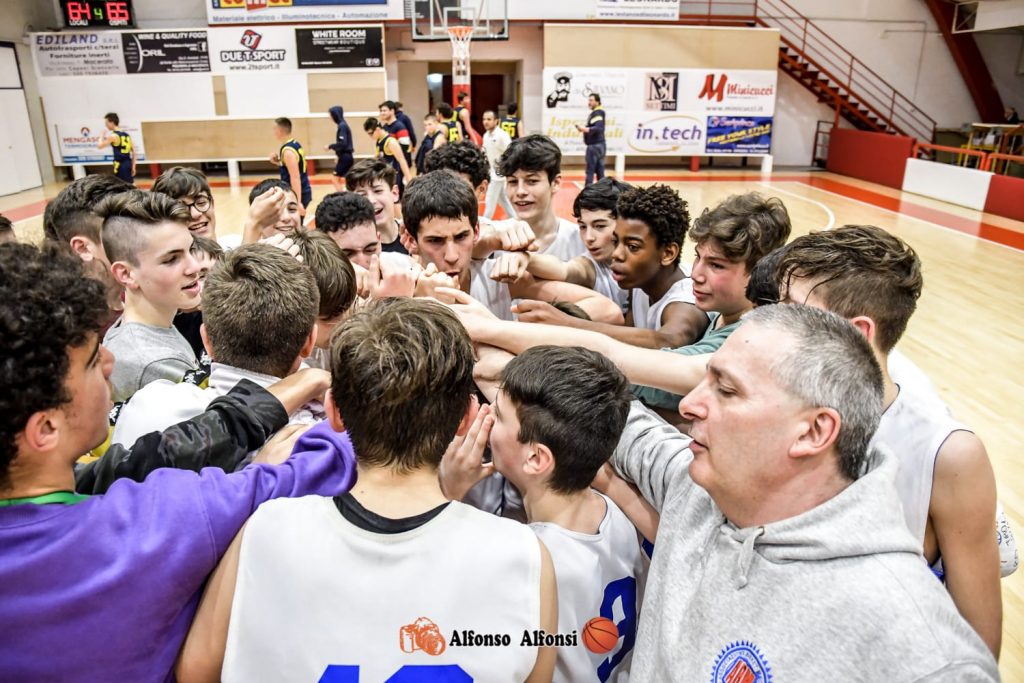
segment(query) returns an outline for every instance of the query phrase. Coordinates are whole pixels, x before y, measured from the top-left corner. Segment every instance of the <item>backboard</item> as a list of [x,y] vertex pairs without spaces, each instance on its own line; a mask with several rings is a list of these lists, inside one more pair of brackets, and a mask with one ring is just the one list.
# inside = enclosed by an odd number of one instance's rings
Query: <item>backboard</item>
[[449,41],[448,29],[452,27],[464,26],[472,29],[472,40],[509,40],[508,0],[413,0],[411,18],[413,41]]

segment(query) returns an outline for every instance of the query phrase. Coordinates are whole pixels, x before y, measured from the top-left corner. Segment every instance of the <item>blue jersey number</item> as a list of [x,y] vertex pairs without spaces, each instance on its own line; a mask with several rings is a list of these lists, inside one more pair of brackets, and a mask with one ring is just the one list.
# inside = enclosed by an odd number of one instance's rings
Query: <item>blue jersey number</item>
[[[457,665],[404,665],[384,683],[472,683],[472,678]],[[327,667],[318,683],[359,683],[359,665],[332,665]]]
[[610,583],[606,586],[599,616],[614,620],[613,606],[618,600],[624,617],[616,625],[619,633],[623,638],[622,646],[613,656],[602,661],[597,670],[598,679],[603,683],[607,681],[617,666],[633,648],[635,643],[637,619],[636,608],[636,581],[634,577],[625,577]]

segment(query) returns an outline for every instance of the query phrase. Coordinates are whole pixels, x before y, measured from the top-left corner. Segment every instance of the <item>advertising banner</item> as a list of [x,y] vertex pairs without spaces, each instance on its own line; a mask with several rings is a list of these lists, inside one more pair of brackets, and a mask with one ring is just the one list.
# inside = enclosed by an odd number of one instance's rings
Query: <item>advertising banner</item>
[[335,28],[296,28],[297,61],[299,69],[340,69],[375,68],[383,66],[383,26],[347,26]]
[[233,24],[322,22],[384,20],[400,20],[404,18],[404,0],[206,0],[208,25]]
[[638,20],[652,20],[675,21],[679,19],[679,0],[596,0],[595,15],[599,19]]
[[[556,140],[565,154],[583,154],[585,147],[575,124],[584,124],[589,114],[587,99],[592,92],[601,95],[601,107],[606,113],[606,138],[608,153],[689,156],[706,154],[767,154],[770,150],[771,117],[774,113],[777,84],[777,71],[634,68],[604,69],[589,67],[547,67],[543,71],[544,103],[544,133]],[[713,133],[716,142],[709,142]]]
[[[55,125],[61,162],[65,164],[114,162],[111,148],[97,149],[97,143],[110,132],[102,125],[102,121],[80,120]],[[140,125],[131,123],[122,123],[119,128],[130,135],[136,152],[137,161],[145,160],[144,144]]]
[[712,116],[707,119],[707,142],[706,149],[707,153],[770,154],[773,117],[744,117]]
[[297,31],[290,27],[249,27],[215,28],[208,31],[211,70],[216,73],[229,73],[271,71],[293,71],[297,69],[295,36]]
[[40,77],[57,77],[99,75],[117,75],[126,73],[121,40],[119,32],[100,32],[35,33],[31,35],[33,59],[36,65],[37,73]]
[[164,32],[125,32],[120,34],[122,39],[125,65],[128,73],[181,73],[210,72],[210,65],[206,31],[168,31]]

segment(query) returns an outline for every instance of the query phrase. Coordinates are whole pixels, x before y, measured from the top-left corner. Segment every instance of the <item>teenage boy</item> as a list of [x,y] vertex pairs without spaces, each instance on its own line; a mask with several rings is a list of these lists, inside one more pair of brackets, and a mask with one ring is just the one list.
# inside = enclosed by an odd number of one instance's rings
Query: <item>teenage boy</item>
[[647,566],[635,528],[613,501],[590,488],[592,481],[613,452],[626,421],[630,403],[629,384],[611,362],[599,354],[584,349],[541,346],[510,360],[503,370],[496,395],[487,390],[494,403],[480,410],[484,416],[475,443],[467,437],[457,457],[450,450],[442,466],[442,484],[448,496],[460,500],[467,484],[446,477],[456,460],[464,460],[485,475],[490,469],[480,462],[488,435],[494,468],[522,493],[528,523],[551,553],[557,579],[559,599],[559,633],[572,632],[595,617],[604,617],[616,625],[619,639],[602,655],[579,646],[559,647],[554,681],[623,680],[628,676]]
[[390,166],[396,173],[396,183],[398,190],[399,202],[404,194],[406,180],[413,178],[404,152],[396,138],[392,136],[378,119],[374,117],[368,117],[364,123],[364,130],[374,141],[376,152],[376,158]]
[[[561,187],[561,150],[549,137],[535,134],[514,141],[506,150],[499,162],[498,171],[505,179],[507,193],[515,209],[516,217],[528,225],[534,236],[532,249],[539,253],[553,255],[566,262],[588,251],[580,238],[578,227],[574,223],[556,216],[552,199]],[[503,248],[501,240],[489,229],[482,236],[474,252],[474,258],[487,258],[490,254]]]
[[373,205],[375,220],[381,243],[381,251],[388,252],[408,253],[401,239],[401,223],[396,219],[395,205],[400,198],[396,181],[396,172],[391,166],[377,159],[366,159],[358,162],[346,176],[346,186],[348,190],[366,197]]
[[386,132],[398,141],[404,154],[407,164],[412,164],[412,150],[415,145],[413,134],[409,127],[397,118],[397,104],[389,100],[379,104],[379,119]]
[[[114,482],[103,495],[75,495],[75,461],[106,438],[112,356],[98,341],[105,308],[101,284],[83,276],[76,258],[26,245],[0,246],[0,354],[0,508],[0,585],[5,586],[0,606],[0,667],[6,680],[169,681],[206,579],[247,517],[264,501],[281,496],[338,495],[354,482],[354,455],[347,439],[321,427],[300,437],[295,455],[279,466],[257,465],[231,476],[215,468],[197,472],[166,468],[150,472],[143,483],[126,479]],[[198,420],[176,429],[175,440],[164,440],[144,453],[139,444],[119,462],[127,468],[163,460],[169,450],[188,443],[187,452],[204,450],[212,437],[229,444],[232,439],[209,431]],[[274,400],[255,405],[256,415],[231,408],[239,393],[218,403],[226,421],[238,426],[265,413],[277,427],[284,421],[283,407]],[[247,430],[238,428],[235,438],[246,447],[259,447]],[[91,472],[108,463],[110,453],[84,469]],[[261,388],[244,382],[250,394],[267,395]]]
[[316,231],[328,235],[339,247],[351,263],[365,270],[369,269],[371,258],[381,255],[381,239],[375,221],[374,207],[365,196],[352,192],[339,192],[328,195],[321,200],[317,206],[315,217]]
[[305,155],[302,145],[292,137],[292,122],[286,117],[275,118],[274,134],[280,145],[279,150],[270,155],[271,162],[280,165],[280,179],[290,186],[293,193],[301,202],[300,214],[305,215],[305,209],[312,200],[312,193],[308,175]]
[[480,301],[499,318],[512,320],[512,300],[519,298],[568,301],[577,304],[595,320],[622,323],[621,310],[614,302],[590,290],[563,282],[540,281],[527,274],[514,283],[497,282],[491,275],[497,260],[476,261],[472,258],[474,242],[479,232],[477,217],[478,202],[470,183],[449,170],[439,170],[428,173],[411,185],[404,209],[406,231],[415,245],[418,257],[424,268],[433,264],[438,271],[458,280],[461,289]]
[[162,193],[184,204],[190,211],[189,231],[194,235],[216,240],[216,219],[213,195],[206,176],[196,168],[176,166],[162,172],[154,182],[152,191]]
[[106,197],[132,190],[132,186],[119,178],[106,174],[93,174],[73,181],[60,191],[54,199],[47,203],[43,216],[43,229],[46,240],[70,250],[82,260],[87,275],[101,282],[105,288],[108,307],[108,317],[104,329],[113,323],[123,308],[122,298],[123,288],[113,277],[108,259],[100,237],[103,220],[93,209]]
[[616,210],[618,215],[612,239],[612,277],[619,287],[630,292],[630,307],[625,326],[610,326],[583,320],[567,315],[542,302],[521,302],[517,308],[523,322],[548,322],[598,331],[630,344],[656,349],[689,345],[700,337],[708,326],[708,316],[694,305],[693,283],[679,263],[689,219],[686,203],[667,185],[655,185],[648,188],[632,188],[619,195]]
[[332,386],[326,403],[332,428],[346,431],[358,453],[358,490],[334,498],[309,496],[292,504],[263,506],[241,531],[210,582],[176,669],[178,681],[289,680],[325,680],[345,672],[362,680],[381,681],[417,671],[457,680],[504,680],[551,681],[556,649],[505,643],[499,647],[463,647],[454,639],[469,629],[479,634],[510,634],[514,640],[535,629],[556,633],[557,599],[554,570],[546,548],[526,527],[445,498],[437,471],[450,441],[470,429],[478,412],[473,390],[473,346],[457,318],[437,302],[404,298],[377,301],[342,324],[331,343]]
[[456,142],[462,140],[463,136],[458,122],[458,118],[450,104],[442,102],[438,105],[437,112],[438,120],[445,130],[447,134],[447,142]]
[[588,97],[588,106],[591,111],[585,125],[580,124],[576,125],[577,130],[583,134],[583,141],[586,147],[585,156],[586,163],[585,184],[588,185],[594,182],[595,176],[598,181],[603,178],[605,174],[606,143],[605,138],[605,113],[601,106],[601,96],[597,93],[591,93]]
[[336,105],[329,108],[329,115],[337,126],[335,143],[326,146],[325,150],[334,151],[337,157],[336,164],[332,177],[332,183],[335,191],[343,190],[343,179],[354,163],[354,151],[352,133],[349,125],[344,118],[344,110],[342,106]]
[[523,125],[521,120],[518,116],[518,106],[516,102],[512,102],[507,105],[507,115],[501,118],[501,127],[509,136],[512,141],[516,140],[524,136]]
[[[720,347],[736,327],[741,317],[754,307],[746,297],[746,287],[753,269],[761,258],[785,244],[791,229],[788,213],[783,203],[777,198],[766,198],[756,193],[731,196],[712,209],[706,209],[693,223],[687,236],[696,244],[692,273],[693,291],[697,308],[709,315],[711,322],[700,339],[689,345],[668,350],[674,353],[693,355],[712,353]],[[636,387],[633,392],[646,403],[674,414],[682,396],[650,387]]]
[[481,135],[472,127],[470,110],[471,98],[468,92],[463,91],[458,94],[457,99],[458,105],[453,109],[457,120],[461,135],[461,139],[471,140],[477,145],[481,139]]
[[[223,395],[243,378],[265,388],[297,371],[302,360],[311,353],[316,341],[316,319],[319,306],[319,294],[311,269],[288,254],[273,246],[256,244],[233,249],[208,275],[202,297],[204,316],[202,336],[212,362],[208,388],[204,389],[189,383],[157,381],[144,386],[121,411],[111,438],[112,443],[131,444],[143,434],[164,429],[203,412],[212,400]],[[323,413],[315,408],[305,407],[290,418],[292,424],[311,424],[323,418]]]
[[611,268],[617,217],[616,206],[620,194],[633,187],[613,178],[606,178],[582,189],[574,200],[573,213],[578,222],[580,236],[587,249],[586,253],[567,262],[548,254],[531,253],[528,269],[536,278],[565,281],[592,289],[615,301],[626,311],[629,303],[629,290],[623,289],[613,277]]
[[258,202],[267,204],[270,210],[268,219],[255,226],[257,230],[250,230],[249,225],[255,225],[251,220],[247,225],[243,242],[253,242],[281,233],[287,234],[302,228],[304,211],[292,187],[285,181],[273,178],[261,180],[254,186],[247,197],[250,208],[250,217]]
[[850,320],[867,338],[882,370],[884,411],[872,443],[890,449],[900,461],[895,483],[908,527],[923,548],[924,559],[943,580],[959,611],[998,657],[1001,639],[1000,554],[992,523],[996,516],[996,485],[992,467],[981,439],[951,417],[942,404],[912,388],[896,384],[887,369],[887,357],[904,332],[923,288],[921,264],[915,252],[902,240],[874,226],[849,225],[800,237],[785,248],[777,269],[783,301],[827,309]]
[[113,156],[113,172],[115,176],[128,183],[133,183],[137,168],[137,159],[135,149],[129,134],[119,129],[119,115],[112,112],[105,115],[104,124],[108,134],[99,140],[97,145],[98,149],[103,149],[109,146],[112,150]]
[[145,385],[160,378],[179,382],[187,372],[198,369],[196,357],[189,343],[172,324],[177,311],[196,308],[200,301],[201,288],[198,263],[191,252],[193,237],[186,227],[191,218],[185,206],[163,194],[135,190],[107,198],[96,210],[104,219],[102,233],[104,249],[111,262],[111,271],[115,279],[125,290],[124,312],[120,320],[106,332],[104,343],[117,358],[111,378],[114,402],[124,402]]
[[298,256],[313,275],[319,295],[319,308],[316,318],[316,339],[314,347],[304,362],[305,366],[326,370],[330,367],[328,352],[331,336],[335,328],[350,312],[358,294],[358,280],[353,265],[335,241],[322,232],[303,232],[297,231],[289,236],[298,247]]
[[499,125],[494,111],[488,110],[483,113],[483,125],[485,129],[482,146],[486,154],[490,173],[490,180],[486,197],[484,218],[491,220],[499,202],[509,218],[515,218],[515,211],[508,198],[505,188],[505,179],[497,171],[497,165],[503,153],[511,143],[511,138]]
[[432,150],[439,148],[447,142],[447,132],[438,122],[436,115],[432,114],[428,114],[424,119],[424,135],[423,144],[417,148],[415,163],[417,173],[420,174],[427,172],[425,166],[426,158]]

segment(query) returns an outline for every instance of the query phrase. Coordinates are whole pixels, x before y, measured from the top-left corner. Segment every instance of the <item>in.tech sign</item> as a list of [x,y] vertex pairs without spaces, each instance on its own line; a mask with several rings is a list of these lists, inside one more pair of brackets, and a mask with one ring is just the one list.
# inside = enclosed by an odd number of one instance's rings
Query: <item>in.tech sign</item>
[[629,130],[627,142],[633,152],[644,154],[670,154],[683,156],[704,153],[705,122],[700,118],[677,114],[651,118],[645,118],[634,121]]

